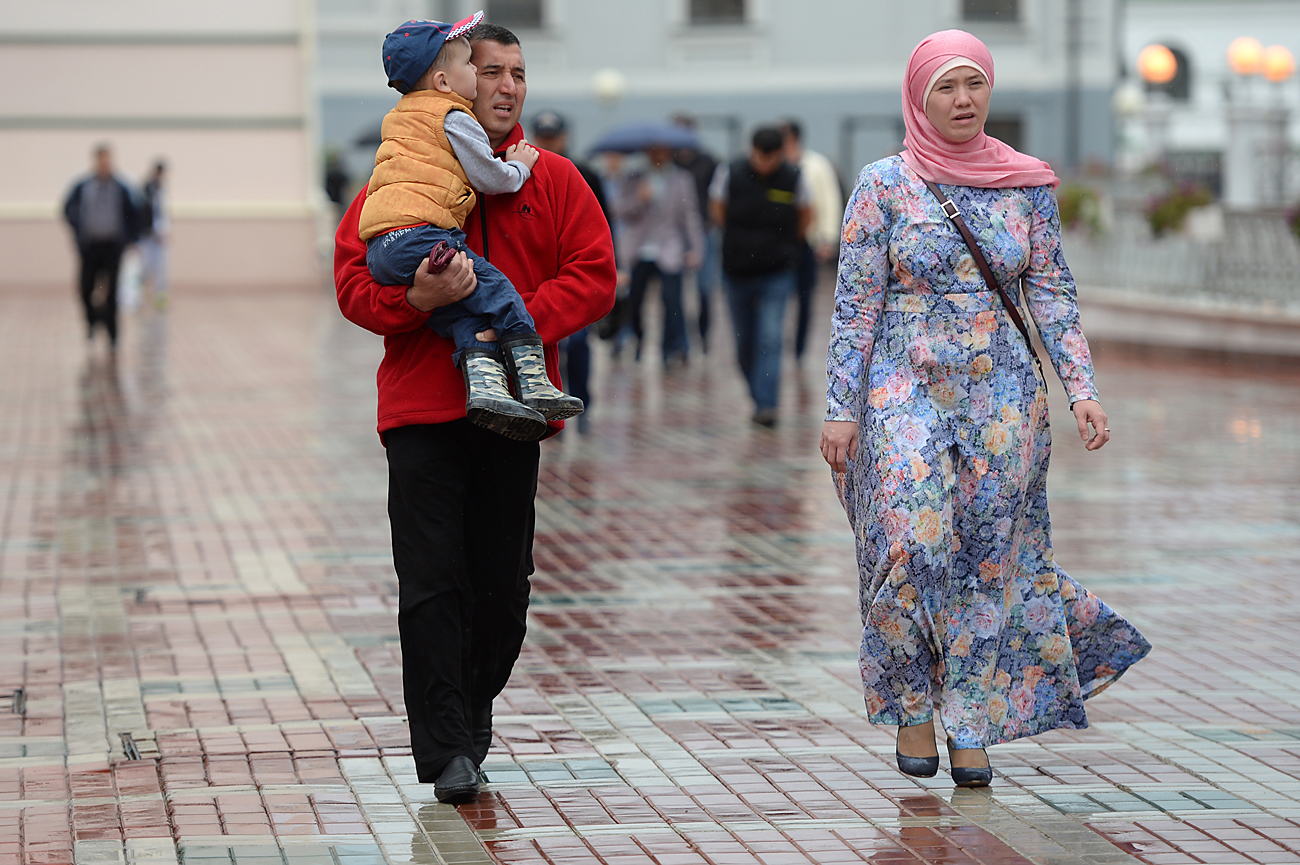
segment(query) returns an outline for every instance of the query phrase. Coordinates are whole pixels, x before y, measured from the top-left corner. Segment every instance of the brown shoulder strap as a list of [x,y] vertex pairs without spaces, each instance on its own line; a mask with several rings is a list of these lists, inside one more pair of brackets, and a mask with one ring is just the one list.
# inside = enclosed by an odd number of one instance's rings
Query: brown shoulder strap
[[922,178],[923,182],[940,203],[944,213],[955,225],[969,249],[976,264],[988,286],[999,294],[1010,317],[1023,336],[1035,361],[1039,360],[1027,327],[1014,302],[997,280],[981,251],[976,240],[962,217],[960,211],[950,197],[946,197],[934,182]]

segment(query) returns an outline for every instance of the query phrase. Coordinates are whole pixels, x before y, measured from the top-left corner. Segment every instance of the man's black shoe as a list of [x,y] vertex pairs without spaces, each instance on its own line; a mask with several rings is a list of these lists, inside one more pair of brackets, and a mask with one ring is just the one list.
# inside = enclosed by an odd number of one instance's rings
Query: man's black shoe
[[462,804],[475,800],[479,793],[478,769],[471,758],[464,756],[457,756],[451,760],[438,778],[435,785],[435,796],[439,802],[451,804]]
[[471,734],[477,762],[481,767],[484,762],[490,750],[492,739],[492,706],[489,704],[483,707],[474,709],[471,716]]

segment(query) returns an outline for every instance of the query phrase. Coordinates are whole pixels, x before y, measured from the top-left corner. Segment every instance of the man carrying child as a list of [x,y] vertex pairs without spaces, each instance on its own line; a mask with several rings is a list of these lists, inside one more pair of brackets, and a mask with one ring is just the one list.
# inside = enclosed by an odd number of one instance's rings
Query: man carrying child
[[[540,450],[537,442],[514,440],[467,421],[464,377],[451,363],[457,345],[425,325],[434,311],[465,300],[476,288],[476,269],[462,252],[440,273],[429,273],[427,259],[421,260],[410,285],[380,284],[369,272],[359,225],[367,194],[364,190],[347,211],[336,235],[335,272],[339,306],[349,320],[385,337],[385,355],[377,371],[379,427],[390,466],[389,510],[399,591],[399,627],[403,659],[404,694],[418,778],[433,783],[440,801],[468,801],[478,794],[477,769],[490,748],[492,701],[505,686],[524,639]],[[478,197],[463,223],[468,248],[492,262],[518,291],[542,341],[547,378],[558,385],[556,342],[603,316],[612,307],[616,276],[610,231],[592,192],[571,162],[555,154],[541,152],[528,180],[514,193]],[[472,109],[497,156],[524,140],[519,121],[526,93],[525,65],[518,39],[504,28],[484,23],[470,33],[477,86]],[[475,338],[489,344],[494,334],[480,331]],[[552,433],[564,424],[555,419],[548,424]]]

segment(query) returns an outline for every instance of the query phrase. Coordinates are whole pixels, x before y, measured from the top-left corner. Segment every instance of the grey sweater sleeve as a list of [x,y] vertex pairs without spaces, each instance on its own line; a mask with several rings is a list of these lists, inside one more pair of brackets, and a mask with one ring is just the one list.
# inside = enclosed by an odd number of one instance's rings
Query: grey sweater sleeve
[[463,168],[470,183],[477,191],[488,194],[518,192],[530,175],[530,169],[521,162],[497,160],[493,154],[487,135],[482,126],[467,111],[449,111],[444,118],[444,130],[451,144],[455,156]]

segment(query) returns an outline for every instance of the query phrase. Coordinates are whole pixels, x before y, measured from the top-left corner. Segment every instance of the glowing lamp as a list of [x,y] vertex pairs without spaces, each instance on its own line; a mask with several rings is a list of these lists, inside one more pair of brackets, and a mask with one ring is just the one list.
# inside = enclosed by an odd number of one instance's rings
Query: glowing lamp
[[627,79],[619,70],[612,68],[603,68],[594,73],[592,80],[592,90],[599,101],[608,105],[617,104],[623,97],[627,88]]
[[1273,45],[1263,51],[1262,68],[1264,77],[1271,82],[1283,82],[1295,73],[1296,65],[1295,59],[1288,49],[1280,45]]
[[1253,37],[1239,37],[1230,43],[1227,54],[1230,67],[1237,75],[1253,75],[1258,74],[1262,71],[1265,52],[1261,42]]
[[1139,73],[1146,82],[1159,85],[1168,83],[1176,76],[1178,66],[1176,57],[1170,49],[1162,45],[1154,44],[1146,47],[1138,54],[1137,65]]

